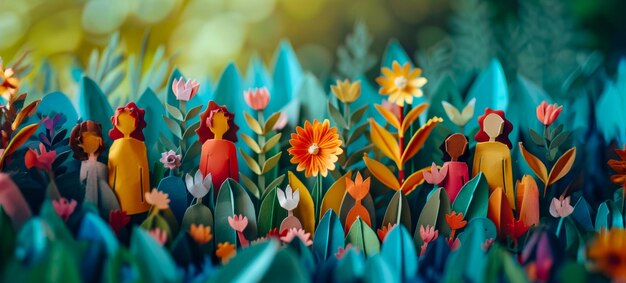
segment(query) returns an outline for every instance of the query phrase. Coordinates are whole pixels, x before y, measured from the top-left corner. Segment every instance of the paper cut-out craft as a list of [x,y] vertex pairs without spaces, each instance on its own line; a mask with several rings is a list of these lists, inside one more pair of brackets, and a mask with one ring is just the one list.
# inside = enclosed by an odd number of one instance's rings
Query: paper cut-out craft
[[345,227],[352,227],[352,225],[356,220],[359,216],[368,226],[372,227],[370,215],[368,211],[364,205],[363,207],[362,200],[368,195],[370,188],[370,177],[364,180],[358,171],[354,182],[348,177],[345,178],[346,184],[346,190],[355,201],[355,203],[348,213],[346,220]]
[[217,196],[220,187],[227,178],[231,178],[238,182],[238,164],[236,148],[234,142],[238,141],[236,134],[239,128],[234,122],[234,114],[228,111],[227,107],[217,105],[214,101],[210,101],[207,110],[200,115],[200,125],[196,132],[202,145],[201,155],[199,169],[204,177],[211,173],[214,190],[214,195]]
[[111,211],[121,209],[118,200],[108,183],[108,169],[106,165],[98,161],[98,157],[104,149],[102,131],[102,127],[99,123],[89,120],[78,124],[72,129],[70,137],[69,144],[73,151],[74,158],[81,161],[80,180],[84,183],[85,191],[85,201],[95,204],[99,211],[101,216],[108,218]]
[[475,140],[478,142],[475,149],[472,176],[476,176],[479,172],[483,172],[489,185],[490,192],[493,192],[498,187],[502,188],[511,207],[515,207],[515,200],[512,175],[512,165],[510,151],[512,146],[508,136],[513,129],[513,125],[506,119],[503,111],[486,108],[485,113],[477,119],[480,127],[479,131],[475,136]]
[[460,133],[456,133],[447,137],[440,148],[443,153],[444,166],[448,166],[447,174],[441,186],[444,187],[451,202],[453,202],[463,186],[469,181],[469,169],[466,161],[470,156],[467,137]]
[[301,229],[302,225],[299,219],[293,215],[294,208],[295,210],[298,205],[300,200],[300,192],[297,188],[294,192],[289,184],[287,186],[284,193],[280,188],[276,188],[276,193],[279,203],[281,207],[288,211],[288,215],[281,223],[280,228],[280,232],[294,228],[297,229]]
[[117,108],[114,115],[111,119],[114,128],[108,133],[113,142],[109,151],[108,170],[109,168],[109,185],[113,189],[119,200],[121,209],[125,211],[130,215],[146,212],[150,207],[144,198],[144,194],[150,191],[148,164],[146,147],[142,130],[147,126],[144,120],[145,111],[137,107],[134,102],[130,102],[126,106]]

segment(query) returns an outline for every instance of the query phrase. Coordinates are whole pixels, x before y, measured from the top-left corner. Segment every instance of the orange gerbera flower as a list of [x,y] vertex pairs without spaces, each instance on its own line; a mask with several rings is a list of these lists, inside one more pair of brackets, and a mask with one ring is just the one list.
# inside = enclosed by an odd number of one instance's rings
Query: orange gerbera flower
[[305,121],[304,128],[300,127],[296,127],[296,133],[292,133],[290,142],[291,146],[288,150],[289,154],[293,156],[290,161],[294,164],[297,164],[297,171],[305,171],[306,177],[315,176],[321,173],[322,176],[327,176],[329,170],[331,171],[335,169],[335,163],[338,159],[338,155],[344,151],[340,148],[342,143],[337,132],[337,128],[331,127],[327,119],[321,123],[315,119],[312,125],[309,121]]
[[613,228],[609,231],[603,230],[598,234],[588,247],[588,256],[594,263],[596,269],[611,277],[615,281],[622,281],[626,280],[626,253],[623,252],[626,250],[626,230]]
[[625,188],[626,188],[626,149],[623,150],[619,149],[615,149],[616,153],[617,153],[621,160],[608,160],[608,165],[617,173],[611,176],[611,181]]
[[427,78],[420,77],[422,70],[418,68],[412,69],[409,63],[406,63],[402,66],[395,60],[392,65],[392,69],[386,68],[382,68],[381,70],[384,76],[379,77],[375,80],[381,87],[379,93],[383,95],[389,95],[389,101],[395,103],[400,106],[404,106],[405,102],[408,104],[413,104],[413,97],[420,97],[424,95],[421,89],[427,82]]

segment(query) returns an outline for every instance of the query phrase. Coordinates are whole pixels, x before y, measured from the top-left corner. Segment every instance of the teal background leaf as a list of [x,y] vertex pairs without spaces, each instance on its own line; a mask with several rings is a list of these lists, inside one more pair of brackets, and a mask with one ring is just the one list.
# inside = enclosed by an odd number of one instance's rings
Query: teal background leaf
[[415,277],[418,269],[418,255],[414,244],[409,233],[404,226],[398,225],[391,230],[387,235],[381,250],[381,255],[389,265],[392,271],[392,273],[400,275],[401,281],[405,282]]
[[488,182],[482,173],[479,174],[466,183],[462,188],[452,205],[452,210],[458,213],[463,213],[465,219],[470,219],[487,216],[489,192]]
[[238,242],[236,232],[230,226],[228,222],[228,218],[236,214],[240,214],[248,218],[248,225],[243,233],[249,241],[257,238],[257,221],[256,214],[253,203],[248,195],[241,186],[234,180],[229,178],[222,184],[216,200],[215,209],[215,225],[214,234],[216,243],[228,242],[233,244]]
[[488,108],[499,110],[506,110],[509,104],[509,92],[505,76],[501,64],[497,59],[493,59],[489,64],[485,70],[483,70],[474,82],[469,91],[465,103],[469,102],[472,98],[476,98],[475,110],[473,118],[467,123],[465,127],[471,130],[478,126],[477,119],[480,115],[484,114],[485,108],[490,107]]
[[331,257],[333,257],[340,247],[344,248],[345,242],[343,228],[338,217],[332,210],[328,210],[322,218],[316,229],[313,241],[313,253],[319,261],[324,261]]
[[136,260],[143,276],[150,282],[177,282],[180,275],[173,260],[168,252],[156,242],[154,238],[148,234],[148,232],[140,228],[135,228],[132,234],[130,248],[132,254]]
[[88,77],[82,77],[80,85],[80,90],[77,96],[77,110],[79,118],[83,120],[92,120],[98,122],[102,125],[103,135],[105,142],[110,141],[108,134],[112,127],[111,121],[110,120],[114,113],[114,112],[105,95],[96,83]]

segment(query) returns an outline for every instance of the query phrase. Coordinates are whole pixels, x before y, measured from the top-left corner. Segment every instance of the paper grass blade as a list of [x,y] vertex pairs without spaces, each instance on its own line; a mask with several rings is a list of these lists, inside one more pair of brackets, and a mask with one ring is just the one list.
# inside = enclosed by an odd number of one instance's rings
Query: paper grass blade
[[374,119],[370,119],[370,127],[371,131],[370,135],[372,143],[376,145],[377,148],[380,149],[383,154],[389,158],[394,161],[398,168],[403,168],[400,159],[400,149],[397,141],[392,134],[387,131],[387,130],[376,123]]
[[[440,235],[450,235],[450,228],[445,218],[445,215],[450,213],[451,209],[450,202],[446,192],[443,188],[439,188],[431,193],[421,213],[417,222],[416,227],[425,227],[429,226],[434,228],[439,231]],[[415,243],[421,246],[423,243],[422,239],[419,233],[419,229],[416,229],[414,236]]]
[[392,198],[389,203],[386,210],[383,220],[382,227],[386,226],[389,224],[395,225],[396,224],[401,224],[408,228],[406,229],[411,229],[411,212],[409,204],[407,199],[401,191],[397,191]]
[[346,237],[346,244],[352,244],[353,247],[363,252],[366,256],[370,257],[380,252],[380,243],[375,232],[365,223],[359,217],[357,219],[350,228],[350,229]]
[[317,228],[313,242],[313,253],[321,260],[325,260],[334,255],[338,248],[345,246],[344,232],[339,219],[333,211],[327,211],[322,218]]
[[411,240],[410,234],[405,227],[398,225],[389,232],[386,238],[381,251],[381,255],[389,264],[395,274],[399,274],[402,279],[401,281],[410,281],[416,275],[418,267],[418,259],[416,249],[414,244]]
[[336,215],[339,215],[344,196],[346,193],[346,178],[352,178],[352,171],[348,171],[348,172],[336,181],[327,191],[324,196],[322,200],[319,219],[320,219],[327,214],[328,210],[332,210]]

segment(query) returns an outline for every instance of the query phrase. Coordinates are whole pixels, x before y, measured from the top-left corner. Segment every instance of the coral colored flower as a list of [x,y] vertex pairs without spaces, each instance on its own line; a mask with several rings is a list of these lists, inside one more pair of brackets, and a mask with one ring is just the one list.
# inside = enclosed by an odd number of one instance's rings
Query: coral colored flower
[[194,97],[198,91],[199,87],[199,83],[194,80],[188,80],[185,83],[183,76],[178,79],[174,79],[172,86],[172,90],[178,101],[188,101]]
[[172,150],[167,151],[169,152],[165,152],[161,153],[161,157],[159,161],[163,164],[164,168],[168,169],[173,170],[181,166],[182,155],[178,155]]
[[306,232],[304,229],[300,229],[293,228],[289,229],[286,235],[281,237],[280,239],[285,243],[291,243],[295,237],[299,238],[306,246],[310,246],[313,242],[310,238],[311,234]]
[[560,114],[562,110],[562,106],[557,105],[556,103],[551,105],[550,105],[545,101],[543,101],[536,109],[536,114],[538,119],[542,124],[546,126],[550,126],[558,117]]
[[445,217],[446,221],[452,230],[457,230],[461,229],[465,227],[467,223],[467,221],[463,220],[464,215],[462,214],[464,213],[459,213],[457,214],[454,210],[450,213],[445,215]]
[[353,247],[350,243],[343,247],[339,247],[337,253],[335,253],[335,256],[338,260],[343,258],[347,253],[351,249],[357,252],[358,252],[358,248],[357,247]]
[[573,212],[574,208],[570,204],[570,196],[569,196],[565,198],[564,199],[562,195],[559,199],[553,198],[550,206],[549,211],[552,216],[556,218],[564,218],[568,216]]
[[397,224],[393,224],[389,223],[385,227],[384,225],[379,229],[377,229],[377,234],[380,240],[380,241],[384,241],[387,235]]
[[383,99],[381,105],[384,108],[392,113],[396,117],[399,119],[400,119],[401,111],[402,111],[400,107],[395,103],[393,103],[385,99]]
[[77,205],[77,200],[73,200],[69,201],[65,198],[62,197],[57,200],[52,200],[52,204],[54,209],[59,216],[66,222],[69,217],[74,211]]
[[146,202],[156,207],[156,209],[162,210],[170,208],[169,207],[169,202],[170,202],[168,194],[157,190],[155,187],[150,193],[146,192],[145,195]]
[[288,117],[286,113],[281,111],[278,119],[274,125],[272,129],[272,130],[277,131],[281,130],[287,125],[288,121]]
[[55,150],[47,151],[43,143],[39,143],[39,153],[34,149],[29,149],[26,153],[24,159],[25,165],[27,169],[32,169],[30,168],[35,167],[38,169],[47,171],[51,171],[52,164],[56,158],[57,155]]
[[626,252],[626,230],[617,228],[613,228],[609,231],[605,230],[600,231],[588,246],[587,251],[588,258],[593,262],[593,269],[597,270],[610,277],[616,282],[624,282],[626,279]]
[[162,246],[167,242],[168,235],[167,234],[165,231],[159,228],[156,228],[149,231],[149,235],[153,237],[157,242],[158,243]]
[[506,225],[507,233],[515,242],[529,230],[529,227],[525,225],[525,223],[521,220],[514,220],[510,223]]
[[131,218],[127,215],[126,211],[118,210],[114,210],[110,212],[109,217],[109,224],[113,231],[117,234],[118,234],[119,230],[129,224]]
[[293,191],[290,185],[287,185],[287,186],[284,192],[279,188],[276,189],[277,198],[281,207],[288,211],[292,211],[293,210],[297,207],[300,200],[300,194],[299,190]]
[[228,222],[232,229],[239,232],[243,232],[247,226],[248,224],[248,219],[246,216],[240,215],[235,215],[232,217],[228,216]]
[[365,198],[369,192],[371,180],[370,177],[364,180],[359,171],[356,175],[354,182],[350,178],[346,178],[346,189],[352,198],[356,200],[361,200]]
[[428,224],[425,228],[422,224],[419,229],[421,240],[425,243],[429,243],[435,240],[438,236],[438,232],[439,231],[429,225]]
[[344,151],[340,148],[342,142],[339,138],[336,127],[330,127],[330,122],[326,119],[321,123],[315,119],[312,125],[309,121],[305,122],[304,128],[298,126],[295,133],[291,133],[291,140],[288,142],[292,145],[288,150],[289,154],[292,155],[290,162],[297,165],[297,171],[305,171],[306,177],[321,175],[326,177],[329,171],[335,170],[335,163],[338,159],[338,155]]
[[196,198],[202,198],[207,195],[210,190],[212,183],[212,173],[207,174],[207,176],[203,178],[200,170],[197,170],[193,178],[190,174],[186,174],[186,178],[185,178],[187,189],[191,195],[192,195]]
[[427,183],[437,185],[441,183],[445,178],[448,172],[448,163],[444,164],[444,166],[439,169],[438,169],[436,164],[433,161],[430,172],[426,170],[422,173],[424,178]]
[[360,81],[355,82],[351,82],[347,79],[343,81],[337,80],[335,85],[332,85],[331,88],[332,91],[337,98],[344,103],[349,103],[353,102],[359,98],[361,94],[361,85]]
[[418,68],[412,69],[409,63],[405,63],[402,67],[397,61],[394,61],[391,69],[385,67],[381,69],[384,76],[379,77],[375,80],[381,87],[379,93],[383,95],[389,95],[389,101],[397,104],[402,107],[405,103],[412,104],[414,97],[420,97],[424,95],[421,89],[427,82],[426,78],[420,76],[422,71]]
[[247,104],[253,109],[257,111],[261,111],[265,109],[269,103],[270,97],[269,90],[265,87],[260,88],[250,89],[244,92],[244,99]]
[[228,242],[223,242],[225,243],[218,243],[217,249],[215,253],[218,258],[220,258],[221,262],[224,264],[228,263],[229,260],[236,255],[236,246]]
[[615,149],[616,153],[617,153],[621,160],[609,160],[608,163],[609,167],[617,173],[613,175],[610,178],[612,182],[623,187],[626,193],[626,149],[622,150],[623,149]]
[[209,242],[210,242],[213,237],[210,226],[191,224],[191,225],[188,232],[191,237],[194,241],[200,245],[203,245]]
[[482,249],[486,252],[488,251],[493,244],[495,240],[493,239],[495,238],[488,238],[490,239],[486,239],[481,245]]

